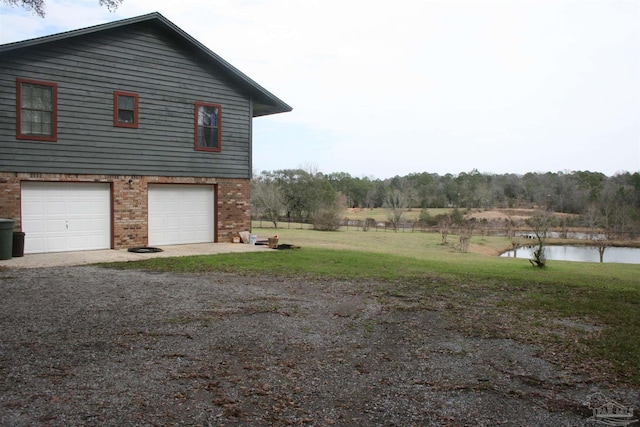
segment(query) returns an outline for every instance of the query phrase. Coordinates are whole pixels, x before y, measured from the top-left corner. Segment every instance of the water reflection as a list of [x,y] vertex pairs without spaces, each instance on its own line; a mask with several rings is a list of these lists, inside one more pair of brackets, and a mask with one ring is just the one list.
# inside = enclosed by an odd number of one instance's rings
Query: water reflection
[[[546,259],[551,260],[556,260],[586,262],[599,262],[599,256],[597,248],[586,246],[576,246],[562,245],[560,246],[545,246]],[[611,263],[621,263],[640,264],[640,248],[616,247],[607,247],[604,253],[603,261]],[[530,259],[536,246],[527,246],[518,248],[516,257]],[[505,257],[514,257],[513,251],[507,251],[500,256]]]

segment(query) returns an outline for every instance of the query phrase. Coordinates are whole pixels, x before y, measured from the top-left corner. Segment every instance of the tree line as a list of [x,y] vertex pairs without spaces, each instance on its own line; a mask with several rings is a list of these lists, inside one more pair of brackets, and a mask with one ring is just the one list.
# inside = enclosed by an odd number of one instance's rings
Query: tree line
[[616,228],[620,230],[637,229],[640,222],[640,173],[621,172],[609,177],[599,172],[579,171],[515,174],[487,174],[474,170],[457,174],[416,173],[384,179],[365,177],[355,177],[343,172],[324,174],[316,170],[299,168],[254,173],[252,184],[252,208],[255,216],[273,222],[276,227],[279,220],[310,222],[330,221],[340,217],[346,207],[371,208],[387,207],[391,215],[401,215],[405,209],[454,208],[462,210],[500,208],[535,208],[547,211],[581,215],[587,227],[615,228],[613,222],[617,222]]

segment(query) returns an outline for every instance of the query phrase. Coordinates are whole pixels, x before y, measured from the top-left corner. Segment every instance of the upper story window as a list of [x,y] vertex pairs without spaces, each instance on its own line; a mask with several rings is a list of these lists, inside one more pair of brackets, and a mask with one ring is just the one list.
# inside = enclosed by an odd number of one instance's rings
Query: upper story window
[[221,106],[217,104],[195,102],[195,149],[206,151],[221,151]]
[[48,141],[57,141],[57,84],[53,83],[22,79],[17,79],[17,116],[16,137],[19,139],[24,139]]
[[115,91],[114,94],[114,126],[136,128],[138,127],[138,94],[134,93]]

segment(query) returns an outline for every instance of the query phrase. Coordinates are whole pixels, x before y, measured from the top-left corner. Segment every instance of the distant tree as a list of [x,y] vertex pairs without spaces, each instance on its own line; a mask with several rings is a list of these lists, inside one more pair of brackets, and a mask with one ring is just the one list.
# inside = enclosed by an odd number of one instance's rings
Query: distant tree
[[602,263],[605,250],[609,245],[609,234],[606,229],[603,231],[602,216],[600,213],[601,211],[597,203],[590,203],[586,208],[582,216],[582,220],[584,225],[589,228],[589,239],[593,241],[598,250],[600,263]]
[[286,211],[287,220],[299,220],[304,223],[309,219],[315,206],[317,196],[315,189],[314,177],[313,174],[302,169],[286,169],[273,172],[273,178],[278,185],[283,195]]
[[366,232],[367,230],[368,232],[370,228],[375,227],[376,227],[376,220],[373,218],[369,218],[368,216],[363,222],[362,230]]
[[404,211],[409,205],[409,201],[407,197],[407,194],[398,189],[393,189],[389,191],[385,200],[385,206],[388,210],[387,213],[387,217],[397,233],[398,229],[403,217]]
[[460,250],[465,253],[468,252],[469,244],[470,244],[470,240],[473,234],[473,231],[476,225],[476,221],[474,217],[463,221],[459,228],[459,236]]
[[458,226],[462,224],[464,220],[464,214],[458,208],[454,208],[451,213],[451,216],[450,214],[452,224],[456,225]]
[[[21,7],[29,11],[31,11],[39,17],[44,18],[45,16],[45,0],[1,0],[6,4],[12,6],[16,6]],[[124,0],[99,0],[99,5],[107,7],[109,11],[114,12],[120,5]]]
[[525,186],[523,177],[513,174],[508,174],[501,176],[494,180],[494,194],[499,197],[504,195],[506,206],[504,206],[509,208],[518,207],[527,202],[527,191]]
[[275,181],[266,177],[260,177],[252,181],[252,201],[254,213],[274,224],[274,228],[278,228],[278,224],[279,218],[285,207],[284,198],[280,189]]
[[[452,226],[458,226],[463,219],[464,211],[470,208],[537,208],[542,210],[584,215],[593,203],[600,209],[598,229],[609,230],[612,237],[617,239],[637,235],[640,231],[640,173],[621,173],[608,177],[598,172],[576,171],[496,175],[480,173],[477,169],[457,175],[447,174],[442,176],[426,172],[395,177],[382,180],[371,177],[355,178],[346,173],[337,172],[325,175],[312,168],[262,172],[276,180],[284,197],[287,217],[292,221],[311,222],[316,213],[332,200],[336,191],[344,195],[348,206],[373,209],[383,206],[389,208],[389,220],[397,229],[403,213],[413,208],[434,208],[441,207],[456,208],[451,216]],[[568,220],[562,226],[565,232],[575,225],[573,217],[565,216]],[[591,228],[589,219],[583,216],[583,224]],[[438,224],[436,218],[431,218],[431,225]],[[402,206],[395,202],[402,199]]]
[[598,234],[600,222],[600,209],[596,203],[590,203],[586,208],[582,216],[582,220],[585,226],[589,228],[590,239],[595,240]]
[[505,227],[507,232],[507,236],[510,240],[511,245],[514,253],[514,258],[517,257],[517,250],[521,243],[521,236],[518,235],[516,229],[516,224],[510,215],[505,221]]
[[362,179],[356,178],[352,178],[348,173],[336,172],[325,176],[335,191],[338,191],[346,197],[346,203],[348,207],[365,207],[366,203],[366,195],[368,190],[373,188],[367,178]]
[[441,236],[441,244],[446,245],[447,243],[447,239],[452,223],[452,219],[450,215],[443,214],[445,215],[439,215],[436,217],[438,221],[438,229]]
[[591,204],[597,201],[606,180],[606,176],[602,173],[586,171],[575,171],[573,174],[583,195],[583,204]]
[[605,237],[599,237],[595,239],[594,238],[599,255],[599,262],[603,264],[603,259],[605,251],[609,244],[608,241],[609,240]]
[[531,227],[536,238],[537,243],[537,247],[534,251],[532,259],[530,260],[531,264],[537,267],[542,268],[546,267],[546,261],[545,246],[548,231],[553,224],[553,217],[546,213],[541,214],[537,214],[527,219],[526,224]]
[[337,231],[341,225],[342,215],[346,206],[346,198],[336,191],[332,200],[327,199],[320,208],[317,209],[312,218],[314,229],[322,231]]
[[458,207],[464,207],[468,209],[475,207],[487,207],[490,203],[487,182],[489,176],[481,174],[477,169],[473,169],[471,172],[467,173],[462,172],[454,179],[457,184],[458,192],[457,196],[458,200],[454,204]]
[[419,222],[425,226],[432,226],[437,225],[437,219],[432,216],[426,208],[423,208],[420,213],[418,219]]
[[405,178],[410,186],[415,190],[415,199],[416,206],[423,207],[421,208],[438,207],[444,205],[444,203],[439,203],[438,198],[439,197],[437,185],[439,179],[437,174],[431,174],[425,172],[418,174],[411,174],[406,176]]

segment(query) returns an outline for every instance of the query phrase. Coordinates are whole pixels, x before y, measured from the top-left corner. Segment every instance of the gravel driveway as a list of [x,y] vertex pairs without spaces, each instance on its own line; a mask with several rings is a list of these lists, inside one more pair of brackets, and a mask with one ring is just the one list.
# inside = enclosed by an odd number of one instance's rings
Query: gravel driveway
[[[603,390],[611,394],[606,385],[558,368],[541,358],[538,349],[509,340],[465,337],[457,328],[446,306],[429,309],[401,309],[378,297],[378,283],[317,281],[218,274],[193,275],[116,270],[83,266],[0,271],[0,424],[4,426],[142,425],[265,426],[584,426],[590,413],[582,404],[588,394]],[[615,389],[615,400],[640,407],[639,390]]]

